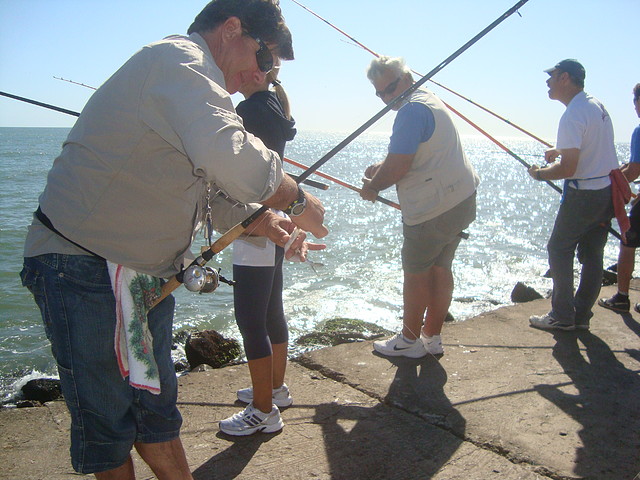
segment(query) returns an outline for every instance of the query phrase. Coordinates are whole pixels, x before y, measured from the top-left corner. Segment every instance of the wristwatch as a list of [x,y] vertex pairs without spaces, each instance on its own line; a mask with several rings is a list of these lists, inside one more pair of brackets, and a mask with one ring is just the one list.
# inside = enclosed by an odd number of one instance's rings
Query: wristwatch
[[291,216],[297,216],[301,215],[304,211],[306,207],[306,197],[304,192],[302,188],[298,185],[298,198],[291,203],[284,211],[287,214]]

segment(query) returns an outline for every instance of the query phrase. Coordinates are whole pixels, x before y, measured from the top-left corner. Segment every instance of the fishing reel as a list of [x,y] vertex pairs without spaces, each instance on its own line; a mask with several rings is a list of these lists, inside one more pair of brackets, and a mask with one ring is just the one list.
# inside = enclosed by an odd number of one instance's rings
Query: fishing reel
[[233,286],[235,282],[227,279],[220,275],[219,270],[207,266],[191,265],[184,272],[183,282],[185,286],[189,291],[203,293],[213,293],[218,287],[220,282],[226,283]]

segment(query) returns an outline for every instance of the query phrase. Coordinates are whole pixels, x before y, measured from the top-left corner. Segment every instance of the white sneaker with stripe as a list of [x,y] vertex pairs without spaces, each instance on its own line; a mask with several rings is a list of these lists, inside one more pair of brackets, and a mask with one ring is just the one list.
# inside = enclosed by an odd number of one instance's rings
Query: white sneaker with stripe
[[253,434],[258,432],[271,433],[277,432],[283,428],[284,424],[281,418],[279,410],[276,405],[272,405],[272,409],[270,413],[265,413],[254,407],[253,404],[249,404],[243,411],[237,413],[226,419],[219,422],[219,427],[221,431],[227,434],[237,436],[244,436]]

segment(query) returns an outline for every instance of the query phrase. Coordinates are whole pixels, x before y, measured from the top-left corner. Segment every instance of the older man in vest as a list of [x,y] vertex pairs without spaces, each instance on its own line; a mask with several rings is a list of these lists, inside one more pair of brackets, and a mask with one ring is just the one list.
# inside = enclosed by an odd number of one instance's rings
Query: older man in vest
[[[476,190],[479,179],[464,153],[457,130],[445,105],[432,92],[419,87],[404,101],[392,106],[397,113],[387,155],[384,161],[366,168],[361,197],[374,202],[380,190],[396,185],[402,213],[404,240],[402,250],[402,260],[404,275],[403,298],[403,330],[388,340],[374,342],[374,349],[383,355],[419,358],[428,354],[443,355],[441,330],[452,299],[453,286],[452,262],[463,231],[476,217]],[[379,57],[372,61],[367,74],[377,94],[387,105],[414,83],[410,70],[401,58]]]

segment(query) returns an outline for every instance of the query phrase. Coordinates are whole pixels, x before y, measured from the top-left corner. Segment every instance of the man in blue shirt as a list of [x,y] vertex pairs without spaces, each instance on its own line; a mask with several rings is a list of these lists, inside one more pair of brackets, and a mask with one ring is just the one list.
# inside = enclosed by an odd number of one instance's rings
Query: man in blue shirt
[[[626,312],[630,311],[629,286],[635,263],[635,250],[640,244],[640,203],[636,199],[629,214],[630,228],[625,234],[624,241],[621,241],[617,267],[618,279],[618,292],[610,298],[602,298],[597,302],[601,306],[619,312]],[[630,162],[620,169],[630,183],[640,176],[640,125],[635,128],[632,135],[630,147]],[[635,113],[640,117],[640,82],[633,89]],[[635,310],[640,314],[640,304],[636,303]]]
[[[430,354],[438,355],[443,353],[440,333],[452,299],[453,279],[451,267],[461,233],[475,219],[476,209],[475,193],[479,180],[463,151],[458,133],[445,105],[428,90],[421,88],[414,91],[406,101],[393,107],[397,112],[387,156],[384,161],[370,166],[366,169],[361,196],[364,200],[375,201],[379,191],[396,184],[403,222],[403,234],[402,261],[404,274],[403,297],[403,331],[387,340],[374,342],[374,349],[384,355],[417,358]],[[401,58],[379,57],[372,61],[368,71],[368,77],[382,101],[388,104],[414,83],[410,71]]]

